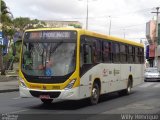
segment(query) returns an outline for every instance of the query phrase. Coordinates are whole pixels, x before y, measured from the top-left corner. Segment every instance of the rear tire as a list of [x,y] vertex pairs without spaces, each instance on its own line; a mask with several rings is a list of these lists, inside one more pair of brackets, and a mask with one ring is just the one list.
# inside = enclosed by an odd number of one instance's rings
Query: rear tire
[[129,79],[127,87],[125,94],[126,92],[126,96],[127,95],[131,94],[132,84],[131,80]]
[[127,95],[131,94],[132,84],[131,79],[129,79],[128,82],[127,88],[121,91],[119,91],[119,95]]
[[96,83],[94,83],[92,88],[90,100],[90,104],[92,105],[96,105],[98,103],[100,94],[100,89],[98,84]]
[[44,103],[42,104],[51,104],[53,100],[54,99],[42,99],[40,100]]

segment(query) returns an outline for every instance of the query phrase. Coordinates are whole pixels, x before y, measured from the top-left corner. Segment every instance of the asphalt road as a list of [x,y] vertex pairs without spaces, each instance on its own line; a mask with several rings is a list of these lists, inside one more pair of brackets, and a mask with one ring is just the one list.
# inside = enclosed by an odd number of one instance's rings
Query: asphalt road
[[[87,102],[87,100],[77,101],[68,101],[53,103],[51,105],[47,106],[48,105],[43,105],[39,99],[33,98],[20,98],[18,92],[16,92],[0,93],[0,115],[1,113],[0,119],[8,118],[14,118],[19,120],[23,119],[24,120],[34,119],[34,118],[38,120],[43,119],[45,120],[53,118],[51,119],[55,120],[54,119],[62,120],[60,119],[79,120],[93,120],[97,118],[99,120],[103,120],[118,119],[122,120],[123,115],[127,115],[134,118],[138,117],[140,116],[136,116],[134,115],[147,114],[153,114],[156,116],[151,116],[154,117],[158,117],[156,115],[160,114],[160,82],[146,82],[132,89],[132,93],[128,96],[120,96],[116,93],[108,94],[101,97],[100,100],[99,104],[92,106],[90,106]],[[141,116],[139,117],[144,117],[145,116]],[[157,119],[160,119],[160,115],[159,118]]]

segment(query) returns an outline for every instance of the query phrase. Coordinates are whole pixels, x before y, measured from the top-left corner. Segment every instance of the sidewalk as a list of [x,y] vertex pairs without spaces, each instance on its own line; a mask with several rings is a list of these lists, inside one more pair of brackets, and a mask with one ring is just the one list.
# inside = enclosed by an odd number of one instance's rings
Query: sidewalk
[[19,90],[18,85],[18,77],[16,76],[12,76],[8,75],[4,76],[0,75],[0,93],[6,92],[10,92],[17,91]]

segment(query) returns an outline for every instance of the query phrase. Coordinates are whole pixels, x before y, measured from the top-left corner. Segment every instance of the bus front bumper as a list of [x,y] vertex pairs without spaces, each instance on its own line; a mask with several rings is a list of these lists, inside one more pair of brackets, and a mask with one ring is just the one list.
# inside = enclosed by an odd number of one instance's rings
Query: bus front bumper
[[21,86],[19,86],[20,93],[20,97],[26,98],[31,97],[41,98],[41,96],[48,96],[51,98],[49,99],[53,99],[68,100],[78,100],[79,98],[79,87],[74,88],[67,90],[40,90],[25,88]]

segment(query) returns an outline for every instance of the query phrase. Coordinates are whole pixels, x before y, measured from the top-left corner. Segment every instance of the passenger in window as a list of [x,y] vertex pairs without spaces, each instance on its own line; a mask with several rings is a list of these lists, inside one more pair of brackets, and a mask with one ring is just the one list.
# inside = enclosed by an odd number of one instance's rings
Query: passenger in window
[[52,68],[53,64],[53,60],[51,61],[50,59],[48,62],[47,60],[45,71],[45,75],[48,76],[52,76],[53,72]]

